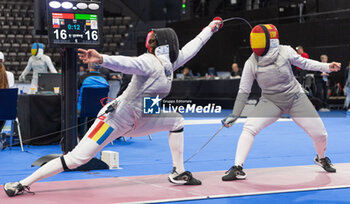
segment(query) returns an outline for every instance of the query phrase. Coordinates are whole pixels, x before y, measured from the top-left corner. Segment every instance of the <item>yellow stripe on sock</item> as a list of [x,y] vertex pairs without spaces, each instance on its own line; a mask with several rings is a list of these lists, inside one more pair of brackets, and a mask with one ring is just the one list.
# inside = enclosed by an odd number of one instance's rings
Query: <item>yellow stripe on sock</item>
[[105,132],[106,132],[109,127],[109,125],[105,123],[104,124],[100,129],[94,136],[92,139],[93,140],[96,142],[99,140],[97,139],[100,139]]

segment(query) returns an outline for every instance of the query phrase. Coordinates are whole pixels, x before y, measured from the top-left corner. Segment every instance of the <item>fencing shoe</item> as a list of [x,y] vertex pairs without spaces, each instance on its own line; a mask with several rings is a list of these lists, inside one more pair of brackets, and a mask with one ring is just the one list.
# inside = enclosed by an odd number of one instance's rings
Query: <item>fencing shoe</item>
[[31,192],[29,187],[28,186],[24,186],[20,183],[18,182],[14,182],[12,183],[5,183],[3,187],[6,193],[9,197],[13,197],[14,196],[23,194],[25,192],[35,194],[34,192]]
[[232,166],[228,171],[227,170],[225,174],[222,178],[222,181],[228,181],[237,180],[241,180],[245,179],[247,175],[246,174],[243,170],[242,166]]
[[317,154],[317,156],[314,159],[314,163],[322,167],[325,171],[329,172],[334,173],[337,171],[335,170],[337,169],[333,168],[333,165],[328,157],[323,158],[319,159]]
[[178,174],[176,171],[176,167],[174,167],[172,172],[171,175],[169,175],[168,179],[171,183],[179,185],[201,185],[201,181],[193,177],[191,172],[187,171],[183,172],[184,173]]

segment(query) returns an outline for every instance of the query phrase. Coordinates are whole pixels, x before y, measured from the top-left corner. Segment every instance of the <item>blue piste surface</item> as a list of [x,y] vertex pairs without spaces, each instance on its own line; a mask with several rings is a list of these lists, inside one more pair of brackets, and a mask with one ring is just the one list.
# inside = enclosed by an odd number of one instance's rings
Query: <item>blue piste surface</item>
[[[127,138],[127,142],[118,139],[113,145],[109,144],[104,150],[118,151],[120,155],[120,170],[99,170],[87,172],[65,172],[49,178],[42,181],[56,181],[101,178],[146,175],[167,174],[172,168],[171,156],[168,144],[168,132],[161,132],[152,135],[152,141],[147,137]],[[313,159],[316,154],[311,140],[305,132],[293,122],[276,122],[257,135],[254,144],[245,164],[245,169],[288,166],[313,165]],[[185,165],[186,169],[193,172],[210,171],[220,171],[229,169],[233,164],[237,142],[244,123],[238,123],[229,129],[225,128],[219,133],[205,149]],[[250,196],[192,201],[186,201],[186,203],[214,203],[266,203],[350,203],[350,189],[344,189],[329,190]],[[31,174],[38,167],[31,167],[32,163],[43,155],[61,153],[60,146],[56,145],[48,146],[25,146],[26,152],[21,152],[19,147],[14,147],[0,152],[0,183],[17,181]],[[349,113],[338,111],[333,111],[326,113],[320,113],[328,132],[328,146],[326,154],[330,157],[333,163],[350,163],[350,118]],[[221,124],[211,124],[207,125],[185,125],[185,140],[184,161],[194,153],[220,128]],[[185,119],[194,119],[203,120],[212,118],[194,117],[190,115]],[[228,110],[222,112],[222,117],[232,111]]]

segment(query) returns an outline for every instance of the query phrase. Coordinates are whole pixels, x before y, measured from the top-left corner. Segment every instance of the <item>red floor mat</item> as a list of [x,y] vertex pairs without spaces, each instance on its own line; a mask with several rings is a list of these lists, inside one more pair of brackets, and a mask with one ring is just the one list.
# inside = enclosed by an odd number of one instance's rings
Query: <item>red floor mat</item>
[[223,171],[213,172],[202,172],[194,173],[195,177],[203,181],[201,186],[174,186],[167,181],[167,175],[160,175],[127,177],[96,179],[37,183],[32,185],[31,189],[37,193],[35,195],[27,194],[10,198],[5,195],[4,191],[0,191],[0,203],[4,203],[8,204],[17,203],[35,204],[40,203],[82,203],[86,204],[91,203],[124,203],[131,202],[140,203],[199,199],[263,194],[276,193],[338,188],[350,187],[350,163],[336,164],[337,173],[327,173],[317,166],[301,166],[270,168],[252,169],[245,170],[248,175],[247,180],[227,182],[222,182],[221,177],[224,173]]

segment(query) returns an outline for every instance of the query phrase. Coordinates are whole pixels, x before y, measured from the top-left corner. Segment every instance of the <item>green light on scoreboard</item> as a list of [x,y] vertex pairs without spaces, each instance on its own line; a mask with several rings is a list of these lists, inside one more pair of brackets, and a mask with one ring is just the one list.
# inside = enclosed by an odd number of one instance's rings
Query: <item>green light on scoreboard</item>
[[97,15],[93,14],[75,14],[75,19],[80,20],[97,20]]

